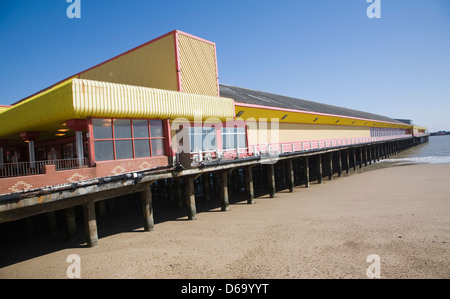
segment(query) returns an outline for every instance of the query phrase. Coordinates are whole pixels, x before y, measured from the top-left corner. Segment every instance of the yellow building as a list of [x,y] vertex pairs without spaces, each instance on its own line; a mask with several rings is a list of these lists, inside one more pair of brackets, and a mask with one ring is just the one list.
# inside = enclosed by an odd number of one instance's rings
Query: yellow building
[[[389,140],[405,139],[424,135],[426,128],[404,123],[384,116],[226,85],[219,84],[215,43],[175,30],[86,70],[80,72],[10,106],[0,106],[0,172],[2,183],[0,194],[42,187],[51,184],[58,184],[159,167],[167,167],[181,163],[187,169],[203,163],[263,155],[302,152]],[[37,176],[47,174],[47,179]]]

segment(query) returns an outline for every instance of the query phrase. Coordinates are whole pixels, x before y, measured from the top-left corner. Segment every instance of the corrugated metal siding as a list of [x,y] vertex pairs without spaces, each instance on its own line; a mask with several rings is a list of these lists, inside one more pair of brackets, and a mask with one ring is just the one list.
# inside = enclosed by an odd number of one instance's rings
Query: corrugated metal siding
[[141,118],[153,118],[166,119],[185,118],[191,120],[201,115],[202,119],[213,118],[217,118],[223,120],[234,117],[234,102],[232,99],[201,95],[176,92],[172,91],[110,83],[86,80],[73,79],[75,118],[96,117]]
[[214,96],[218,95],[216,54],[214,45],[193,38],[180,33],[178,34],[179,52],[181,72],[182,91],[184,92]]
[[168,119],[184,118],[190,120],[195,120],[201,116],[203,120],[210,118],[216,118],[223,121],[234,116],[234,103],[233,99],[184,93],[173,91],[80,79],[70,79],[47,91],[37,95],[1,113],[0,120],[0,138],[11,139],[19,139],[19,133],[25,131],[40,131],[41,135],[52,136],[58,129],[62,128],[62,123],[70,119],[84,119],[88,117],[111,118],[127,118]]
[[50,89],[12,107],[1,114],[0,121],[0,136],[3,137],[12,134],[16,134],[25,131],[48,130],[53,130],[61,125],[60,120],[68,120],[73,113],[72,96],[72,79],[70,79]]
[[157,40],[130,52],[124,54],[105,63],[79,74],[81,79],[85,79],[149,87],[171,90],[177,90],[174,35],[169,35]]

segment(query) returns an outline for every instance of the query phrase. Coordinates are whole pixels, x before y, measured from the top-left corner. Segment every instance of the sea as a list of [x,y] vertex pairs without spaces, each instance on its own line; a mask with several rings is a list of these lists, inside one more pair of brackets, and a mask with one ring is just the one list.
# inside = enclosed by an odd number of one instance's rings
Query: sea
[[450,163],[450,135],[443,135],[439,136],[429,136],[429,142],[411,148],[396,155],[392,156],[388,159],[380,160],[381,163],[389,164],[389,166],[399,166],[413,164],[441,164]]

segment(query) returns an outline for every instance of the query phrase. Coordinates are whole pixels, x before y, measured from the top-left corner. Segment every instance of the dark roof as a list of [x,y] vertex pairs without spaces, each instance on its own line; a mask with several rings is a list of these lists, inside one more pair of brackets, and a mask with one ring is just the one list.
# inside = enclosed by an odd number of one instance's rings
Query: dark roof
[[346,108],[325,104],[279,95],[248,89],[221,84],[220,85],[220,96],[234,99],[236,103],[241,103],[259,105],[281,108],[329,114],[344,116],[367,119],[390,122],[397,123],[402,123],[397,120],[388,117],[366,112]]

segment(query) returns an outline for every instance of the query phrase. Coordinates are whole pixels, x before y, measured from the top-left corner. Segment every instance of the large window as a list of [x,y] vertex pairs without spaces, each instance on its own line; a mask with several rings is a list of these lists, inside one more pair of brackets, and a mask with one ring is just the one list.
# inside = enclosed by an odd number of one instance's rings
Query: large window
[[222,130],[222,139],[223,149],[230,149],[243,148],[247,147],[246,134],[246,132],[245,127],[234,127],[228,128],[224,127]]
[[206,151],[212,151],[217,149],[216,132],[215,127],[190,127],[189,130],[190,142],[191,152]]
[[95,157],[95,161],[101,161],[127,159],[165,155],[164,144],[165,139],[163,131],[163,125],[161,120],[140,120],[118,119],[93,119],[93,133]]
[[408,130],[403,129],[387,128],[370,128],[370,136],[373,137],[393,136],[402,135],[408,134]]

